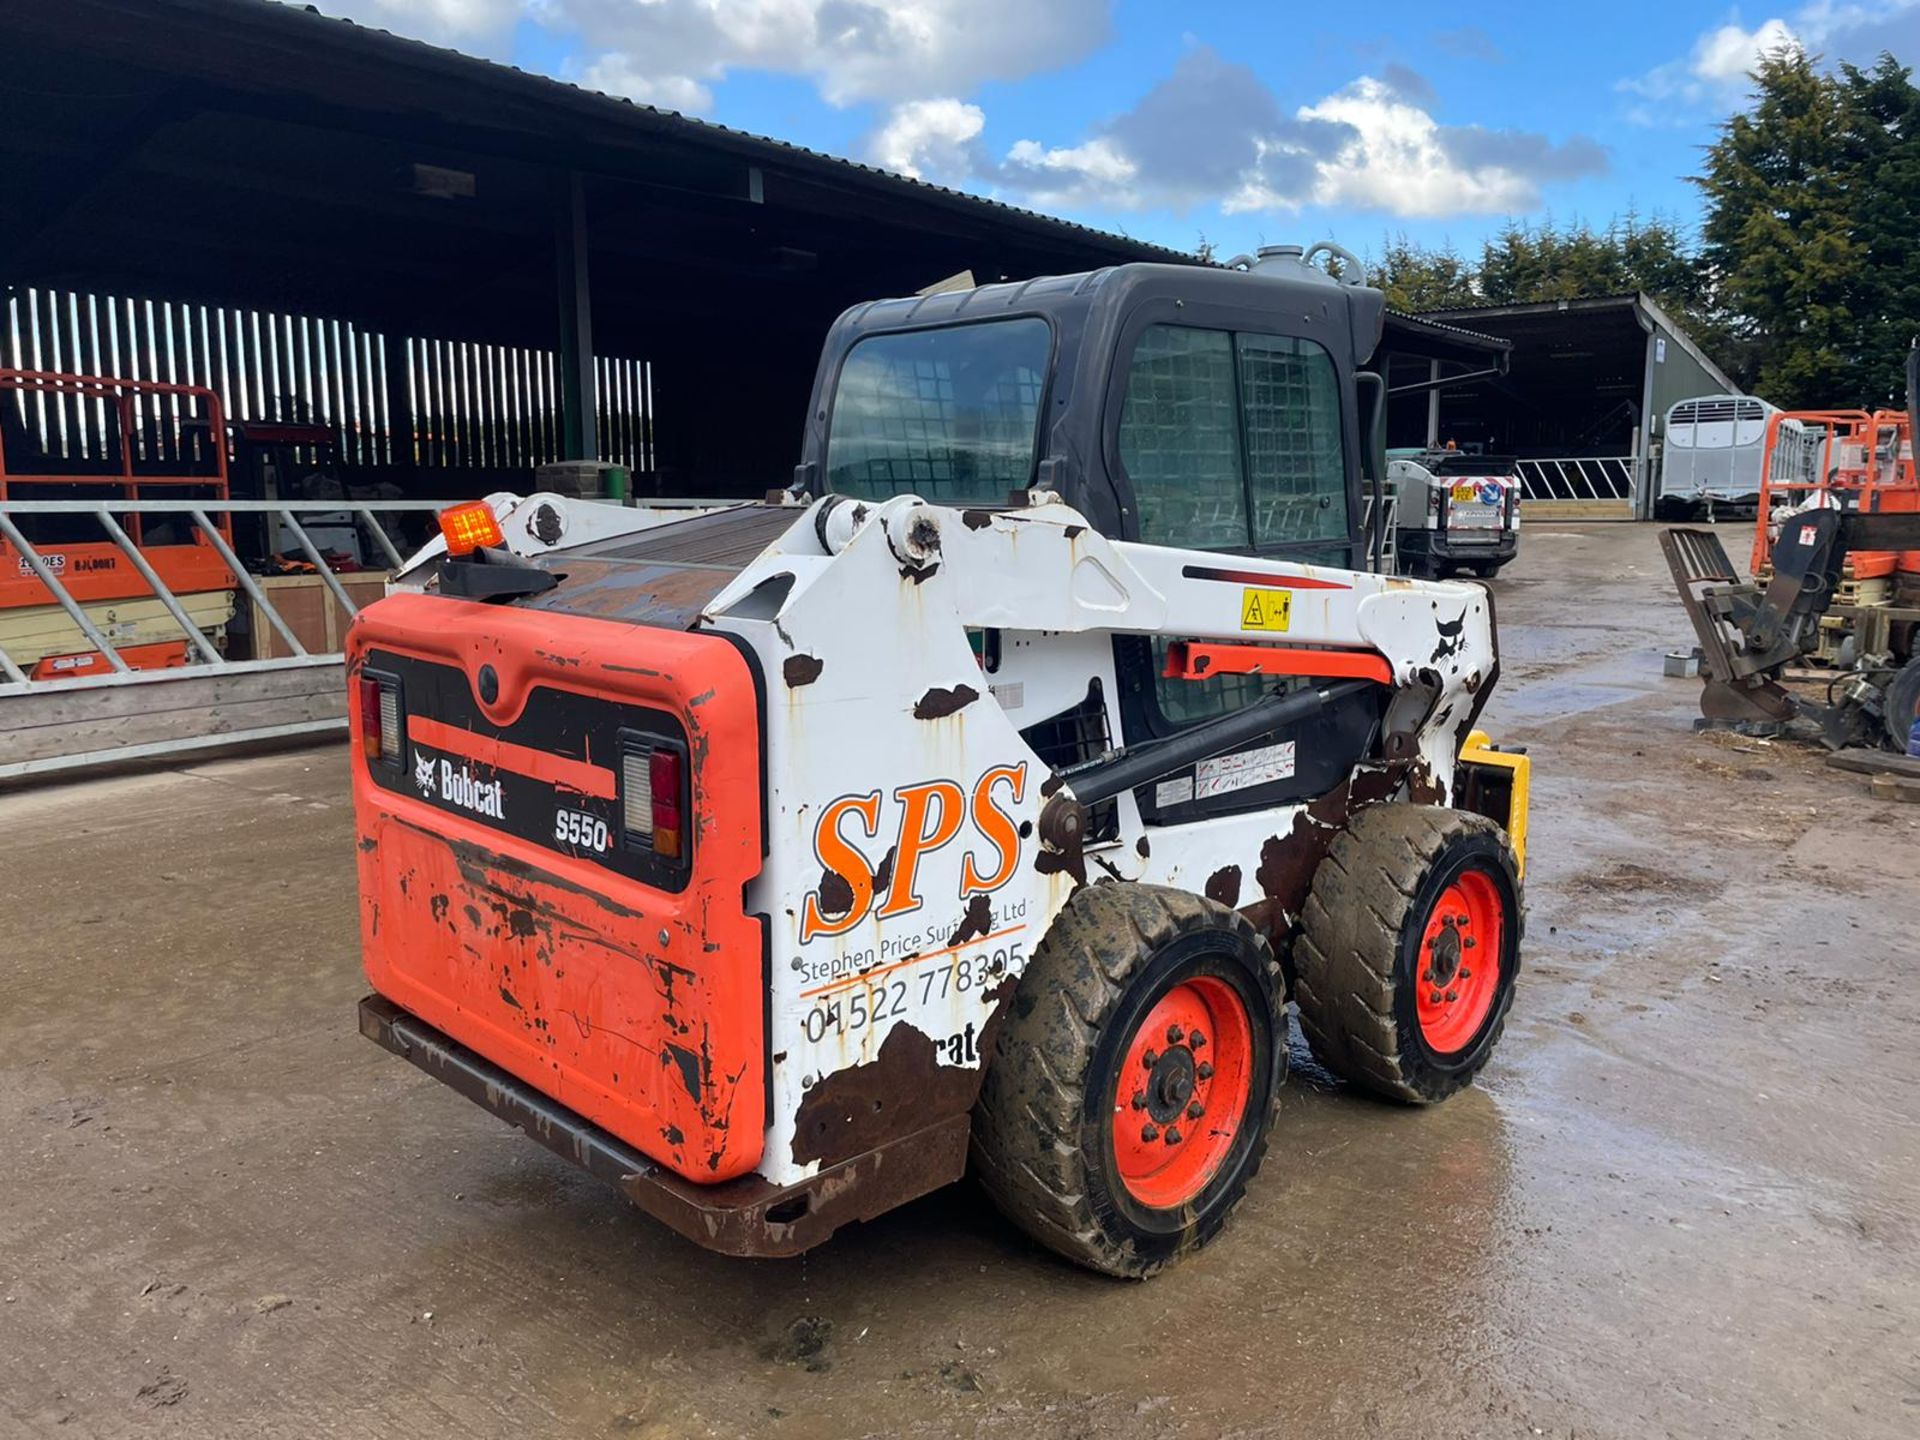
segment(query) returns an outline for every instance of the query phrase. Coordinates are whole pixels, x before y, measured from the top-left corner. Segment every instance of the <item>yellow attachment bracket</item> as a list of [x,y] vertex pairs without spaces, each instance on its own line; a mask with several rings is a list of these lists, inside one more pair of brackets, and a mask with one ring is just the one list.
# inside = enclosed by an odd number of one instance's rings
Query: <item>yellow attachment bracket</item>
[[1505,768],[1512,773],[1508,813],[1505,823],[1515,854],[1517,871],[1522,879],[1525,875],[1531,762],[1530,756],[1496,750],[1487,732],[1476,730],[1469,734],[1459,754],[1461,763]]

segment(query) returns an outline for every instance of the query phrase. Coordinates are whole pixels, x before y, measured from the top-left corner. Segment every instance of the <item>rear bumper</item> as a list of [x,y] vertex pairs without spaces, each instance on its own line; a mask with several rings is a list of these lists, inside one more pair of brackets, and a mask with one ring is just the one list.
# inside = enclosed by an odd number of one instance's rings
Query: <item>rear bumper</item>
[[359,1005],[360,1033],[500,1117],[569,1162],[621,1189],[641,1209],[692,1241],[719,1253],[747,1257],[791,1257],[824,1242],[843,1224],[867,1220],[958,1179],[965,1171],[969,1123],[964,1113],[845,1161],[793,1186],[777,1187],[755,1174],[704,1187],[670,1171],[380,995],[364,996]]
[[1398,549],[1402,557],[1462,562],[1509,561],[1518,553],[1518,531],[1504,528],[1500,530],[1466,530],[1458,531],[1415,529],[1403,530],[1398,538]]

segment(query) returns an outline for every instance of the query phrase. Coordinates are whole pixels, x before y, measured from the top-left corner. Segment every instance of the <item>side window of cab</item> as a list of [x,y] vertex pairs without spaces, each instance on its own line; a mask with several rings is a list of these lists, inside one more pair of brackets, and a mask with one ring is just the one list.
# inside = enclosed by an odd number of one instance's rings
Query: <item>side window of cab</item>
[[1142,331],[1131,356],[1118,434],[1119,457],[1133,489],[1141,539],[1149,543],[1241,553],[1268,553],[1305,546],[1324,553],[1350,536],[1349,497],[1337,371],[1328,352],[1315,342],[1291,337],[1155,324]]

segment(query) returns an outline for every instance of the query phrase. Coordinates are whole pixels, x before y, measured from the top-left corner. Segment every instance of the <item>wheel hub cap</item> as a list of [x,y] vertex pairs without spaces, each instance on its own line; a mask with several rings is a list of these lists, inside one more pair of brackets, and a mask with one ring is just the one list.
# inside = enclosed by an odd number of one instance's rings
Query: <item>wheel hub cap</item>
[[1416,1015],[1424,1041],[1438,1054],[1449,1055],[1465,1051],[1478,1037],[1490,1015],[1499,990],[1506,938],[1506,909],[1501,892],[1487,873],[1468,869],[1438,897],[1424,932],[1414,974]]
[[1173,1208],[1191,1201],[1205,1189],[1228,1156],[1246,1116],[1252,1081],[1253,1027],[1240,993],[1221,979],[1202,975],[1174,985],[1155,1002],[1127,1043],[1115,1082],[1112,1127],[1114,1156],[1120,1182],[1136,1201],[1152,1208]]

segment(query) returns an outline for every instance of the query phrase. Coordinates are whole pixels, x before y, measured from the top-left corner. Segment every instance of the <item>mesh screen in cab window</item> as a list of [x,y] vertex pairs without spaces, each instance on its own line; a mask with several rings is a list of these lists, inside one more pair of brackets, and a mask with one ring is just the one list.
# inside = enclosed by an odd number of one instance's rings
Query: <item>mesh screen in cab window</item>
[[1049,362],[1051,334],[1044,319],[1023,318],[873,336],[856,343],[843,364],[834,395],[827,446],[827,487],[835,493],[874,500],[911,492],[936,503],[1003,505],[1009,493],[1030,485],[1036,447],[1040,401]]

